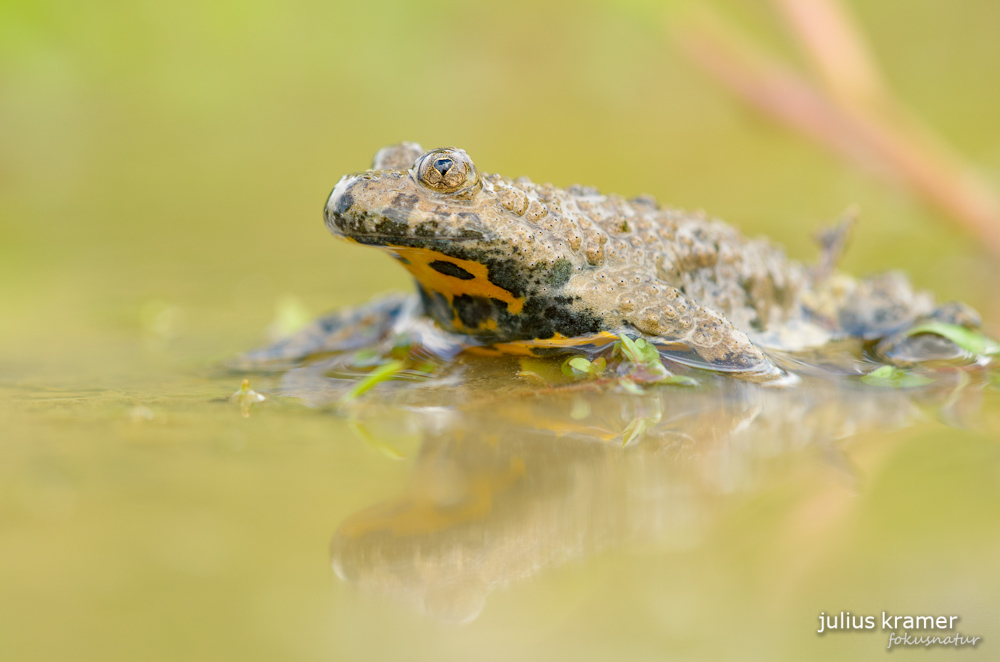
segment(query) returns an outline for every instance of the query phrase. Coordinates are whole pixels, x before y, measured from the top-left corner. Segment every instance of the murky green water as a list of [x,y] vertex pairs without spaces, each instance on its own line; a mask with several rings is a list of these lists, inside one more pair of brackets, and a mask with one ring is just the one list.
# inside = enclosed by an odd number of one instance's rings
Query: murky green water
[[[958,631],[984,639],[973,649],[929,651],[989,659],[998,644],[1000,518],[1000,392],[994,387],[901,391],[819,379],[786,391],[737,382],[702,390],[669,388],[646,394],[464,391],[461,398],[409,407],[377,390],[344,412],[281,397],[281,375],[251,375],[251,387],[270,396],[245,418],[229,398],[243,379],[219,366],[264,341],[271,323],[364,301],[383,290],[410,287],[391,259],[331,240],[318,213],[335,179],[366,164],[379,145],[404,139],[464,146],[484,169],[565,185],[578,181],[627,195],[646,192],[685,207],[703,207],[753,233],[777,236],[794,256],[811,260],[810,231],[854,202],[864,211],[845,266],[853,272],[904,267],[921,287],[974,304],[997,336],[996,267],[974,242],[898,190],[838,162],[742,109],[687,65],[662,37],[645,3],[513,3],[507,11],[468,3],[151,4],[8,2],[0,5],[0,658],[13,660],[340,659],[867,659],[884,655],[888,631],[817,633],[820,613],[959,615]],[[903,0],[856,7],[895,88],[995,181],[1000,167],[999,90],[987,84],[999,56],[994,3],[970,3],[962,9]],[[750,30],[787,53],[767,12],[723,3]],[[644,420],[647,433],[622,447],[622,432]]]
[[[993,566],[1000,543],[999,390],[969,392],[960,397],[821,381],[781,390],[731,380],[710,389],[667,387],[640,396],[612,391],[541,391],[529,385],[506,395],[465,390],[464,401],[403,408],[373,394],[337,414],[273,396],[244,417],[228,396],[237,381],[189,374],[133,389],[43,386],[23,380],[3,390],[2,520],[4,644],[14,659],[345,658],[558,656],[639,659],[838,659],[882,653],[887,632],[815,634],[820,612],[960,615],[960,632],[985,637],[985,648],[998,633],[992,614],[1000,589]],[[622,446],[622,433],[638,419],[649,423],[644,436]],[[258,378],[257,389],[277,389],[276,378]]]

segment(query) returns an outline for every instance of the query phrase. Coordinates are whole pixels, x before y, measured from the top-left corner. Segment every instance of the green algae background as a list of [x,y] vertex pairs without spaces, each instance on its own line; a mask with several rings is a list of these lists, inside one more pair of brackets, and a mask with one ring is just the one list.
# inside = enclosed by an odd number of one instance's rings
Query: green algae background
[[[663,28],[687,8],[679,2],[56,2],[0,2],[0,658],[13,660],[338,659],[853,659],[884,654],[884,633],[815,634],[819,612],[961,614],[961,632],[985,638],[967,657],[997,656],[1000,530],[1000,403],[994,390],[982,397],[982,421],[966,430],[947,427],[928,414],[910,428],[857,435],[846,449],[862,480],[844,485],[816,448],[798,449],[710,519],[696,544],[624,541],[494,591],[478,619],[466,625],[446,624],[340,581],[330,569],[329,540],[345,518],[401,490],[411,472],[420,439],[396,435],[404,460],[393,461],[352,434],[344,420],[275,398],[245,420],[227,399],[240,380],[220,374],[219,362],[267,340],[266,329],[288,296],[314,315],[410,284],[390,258],[330,239],[319,212],[340,175],[365,168],[378,147],[401,140],[465,147],[481,170],[566,185],[577,182],[628,195],[647,193],[676,206],[705,209],[749,233],[775,236],[797,259],[814,259],[811,232],[857,202],[863,213],[844,266],[856,273],[899,267],[943,299],[959,298],[979,308],[994,336],[1000,328],[996,268],[979,244],[904,191],[829,155],[744,107],[684,59]],[[891,1],[852,4],[895,91],[990,178],[1000,185],[999,4]],[[780,54],[795,52],[765,4],[718,3],[731,19]]]

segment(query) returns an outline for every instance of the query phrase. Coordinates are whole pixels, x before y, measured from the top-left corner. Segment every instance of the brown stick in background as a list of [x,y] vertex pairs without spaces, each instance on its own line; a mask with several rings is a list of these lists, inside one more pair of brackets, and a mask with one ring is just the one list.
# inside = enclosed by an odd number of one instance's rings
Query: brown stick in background
[[1000,258],[1000,198],[983,176],[890,92],[854,20],[838,0],[773,0],[775,7],[811,61],[815,76],[809,77],[772,58],[725,23],[719,15],[705,10],[695,19],[673,30],[673,37],[692,60],[752,106],[800,132],[843,157],[902,182],[905,186],[979,238],[996,258]]

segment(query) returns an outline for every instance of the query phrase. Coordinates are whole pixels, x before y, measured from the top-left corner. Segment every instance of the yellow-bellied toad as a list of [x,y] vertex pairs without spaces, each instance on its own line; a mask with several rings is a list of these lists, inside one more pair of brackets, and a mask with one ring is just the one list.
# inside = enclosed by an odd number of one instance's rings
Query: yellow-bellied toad
[[967,327],[978,326],[978,316],[964,305],[951,304],[935,309],[931,295],[914,290],[904,276],[894,271],[858,281],[833,268],[847,230],[825,234],[826,257],[818,268],[788,259],[780,248],[765,239],[748,239],[731,226],[703,214],[662,207],[646,195],[629,200],[577,185],[565,189],[479,172],[463,149],[443,148],[425,152],[413,142],[380,149],[369,171],[344,176],[334,187],[325,208],[326,226],[338,237],[388,251],[414,276],[420,299],[389,298],[361,309],[327,317],[292,341],[281,343],[250,358],[296,358],[312,352],[349,349],[358,319],[376,320],[373,334],[384,333],[403,318],[432,320],[455,347],[485,346],[522,352],[530,346],[536,354],[604,342],[624,333],[692,350],[707,367],[725,372],[778,373],[762,349],[798,350],[846,337],[873,339],[892,337],[919,321],[932,318]]

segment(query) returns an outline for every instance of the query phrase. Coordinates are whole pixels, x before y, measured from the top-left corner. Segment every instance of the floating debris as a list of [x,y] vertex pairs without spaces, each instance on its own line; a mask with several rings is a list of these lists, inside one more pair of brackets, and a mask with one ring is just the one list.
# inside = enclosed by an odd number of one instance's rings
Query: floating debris
[[249,418],[252,405],[266,400],[266,396],[251,389],[249,385],[249,379],[244,379],[239,390],[231,396],[231,400],[239,404],[242,416],[245,418]]

